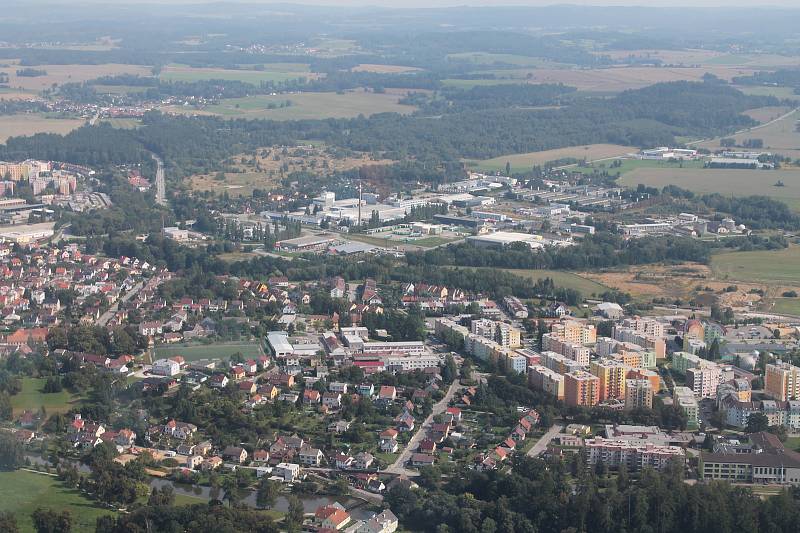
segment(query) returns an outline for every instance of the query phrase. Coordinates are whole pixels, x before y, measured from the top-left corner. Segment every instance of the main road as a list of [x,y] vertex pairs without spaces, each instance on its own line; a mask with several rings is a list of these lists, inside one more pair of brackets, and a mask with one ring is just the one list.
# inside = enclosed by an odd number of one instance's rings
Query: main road
[[554,437],[564,429],[564,426],[555,423],[528,451],[526,456],[532,457],[536,457],[542,454],[547,449],[547,445],[551,442]]
[[386,468],[383,472],[393,474],[401,474],[410,477],[419,475],[418,472],[405,468],[405,464],[410,460],[411,456],[417,448],[420,442],[427,434],[432,425],[434,416],[443,413],[446,409],[455,393],[460,387],[460,382],[457,378],[450,386],[447,392],[443,398],[433,406],[431,413],[419,427],[400,455],[393,464]]
[[145,281],[141,281],[135,285],[109,308],[108,310],[101,315],[96,324],[100,326],[105,326],[118,310],[121,303],[127,302],[129,300],[139,292],[143,288]]
[[162,159],[154,153],[151,153],[151,157],[156,161],[157,166],[155,178],[155,184],[156,188],[155,195],[156,203],[162,206],[166,206],[165,176],[164,171],[164,165]]

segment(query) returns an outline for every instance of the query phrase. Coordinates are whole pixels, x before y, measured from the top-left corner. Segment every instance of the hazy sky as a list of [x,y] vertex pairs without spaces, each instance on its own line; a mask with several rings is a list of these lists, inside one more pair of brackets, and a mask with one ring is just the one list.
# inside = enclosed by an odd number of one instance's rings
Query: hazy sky
[[[142,3],[170,4],[211,3],[255,3],[270,4],[277,3],[334,6],[358,6],[407,7],[441,7],[464,6],[506,6],[510,5],[541,6],[559,4],[613,6],[704,7],[766,7],[770,6],[781,7],[800,8],[800,0],[117,0],[119,4]],[[107,3],[107,0],[79,0],[75,3],[97,2]],[[55,0],[30,0],[36,3],[53,3]]]

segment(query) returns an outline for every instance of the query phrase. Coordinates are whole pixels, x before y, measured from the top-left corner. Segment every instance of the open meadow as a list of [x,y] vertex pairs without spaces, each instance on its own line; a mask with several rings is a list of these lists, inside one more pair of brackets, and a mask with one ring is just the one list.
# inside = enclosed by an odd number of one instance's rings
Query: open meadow
[[385,112],[408,113],[415,111],[415,106],[399,104],[400,94],[382,94],[358,90],[342,93],[301,93],[274,95],[260,95],[241,98],[226,99],[217,104],[198,109],[187,107],[167,106],[165,111],[189,114],[214,115],[229,118],[292,120],[334,118],[352,118],[362,114],[366,116]]
[[30,515],[39,507],[46,507],[57,511],[70,510],[72,517],[72,533],[87,533],[95,531],[96,520],[99,516],[114,514],[110,510],[102,508],[87,498],[77,489],[67,488],[54,476],[21,470],[10,472],[0,472],[0,511],[10,512],[15,515],[21,533],[32,533],[36,531]]
[[[768,196],[785,203],[795,210],[800,211],[800,169],[765,170],[733,169],[679,168],[637,167],[623,174],[617,181],[620,185],[635,187],[639,184],[660,189],[668,185],[674,185],[698,193],[718,193],[730,196],[742,196],[761,195]],[[777,182],[782,182],[784,186],[776,186]]]
[[[504,268],[499,270],[530,280],[533,283],[540,279],[551,278],[556,286],[564,288],[577,290],[585,297],[590,297],[593,295],[598,295],[611,289],[610,287],[577,274],[571,272],[555,270],[537,269],[518,269]],[[459,268],[482,269],[487,267],[457,267]]]
[[800,285],[800,246],[795,245],[782,250],[768,251],[757,251],[722,253],[712,256],[711,266],[716,278],[725,280],[765,283],[779,285]]
[[579,146],[519,154],[512,154],[479,161],[475,160],[467,161],[467,166],[472,169],[490,172],[499,171],[505,171],[506,163],[510,163],[512,172],[520,172],[529,171],[533,165],[542,165],[548,162],[569,158],[591,161],[601,159],[623,156],[637,151],[636,147],[608,144],[592,144],[594,145]]
[[83,125],[85,121],[81,119],[72,119],[50,118],[44,116],[40,114],[17,114],[0,116],[0,143],[4,143],[9,137],[33,135],[37,133],[50,133],[65,134]]
[[27,410],[36,412],[42,407],[44,407],[48,415],[66,412],[76,405],[80,398],[66,390],[55,393],[44,393],[43,388],[46,380],[42,378],[33,378],[25,377],[22,382],[22,388],[21,392],[11,397],[12,408],[15,415],[18,415]]

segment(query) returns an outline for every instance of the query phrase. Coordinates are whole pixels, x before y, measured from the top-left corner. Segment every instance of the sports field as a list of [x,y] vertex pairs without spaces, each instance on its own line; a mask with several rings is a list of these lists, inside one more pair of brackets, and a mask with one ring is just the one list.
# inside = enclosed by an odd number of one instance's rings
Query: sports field
[[[618,181],[620,185],[635,187],[639,184],[660,188],[671,184],[698,193],[719,193],[730,196],[764,195],[782,201],[795,210],[800,211],[800,169],[764,170],[734,169],[670,168],[655,168],[639,167],[624,174]],[[775,186],[779,182],[783,182],[784,186]]]
[[[378,94],[357,89],[343,94],[331,93],[305,93],[278,95],[261,95],[223,100],[218,104],[206,107],[201,110],[178,107],[168,107],[164,110],[181,113],[214,115],[230,118],[290,120],[329,118],[352,118],[362,114],[366,116],[386,112],[409,113],[414,111],[416,107],[397,103],[401,96],[397,94]],[[288,100],[292,104],[281,108]]]
[[114,514],[109,510],[96,506],[94,502],[83,496],[79,490],[66,488],[56,477],[22,470],[11,472],[0,472],[0,511],[6,511],[14,514],[21,532],[26,533],[33,533],[35,530],[30,514],[40,506],[58,511],[67,509],[72,513],[72,533],[87,533],[95,531],[96,519],[101,515]]
[[13,411],[16,416],[26,410],[37,412],[43,405],[48,415],[66,412],[76,404],[80,398],[72,394],[66,390],[58,393],[43,393],[43,388],[46,380],[42,378],[31,378],[25,377],[22,382],[22,391],[11,397]]
[[718,279],[735,280],[775,284],[796,285],[800,284],[800,246],[791,246],[785,249],[774,251],[761,251],[737,252],[717,254],[712,257],[711,266],[714,273]]
[[84,121],[80,119],[61,119],[49,118],[36,114],[20,114],[12,115],[0,116],[0,143],[4,143],[9,137],[33,135],[37,133],[52,133],[65,134],[83,125]]
[[234,81],[239,81],[256,85],[262,82],[283,82],[300,78],[315,78],[316,74],[309,72],[308,65],[297,63],[278,63],[264,65],[263,70],[247,69],[199,68],[179,65],[169,65],[163,68],[159,75],[160,80],[190,82],[215,79]]
[[230,343],[218,343],[207,345],[197,344],[187,345],[183,344],[159,346],[155,348],[155,354],[156,358],[165,358],[180,355],[188,362],[204,359],[212,359],[216,358],[225,359],[238,352],[245,357],[255,357],[264,353],[260,344],[256,342],[232,342]]
[[594,144],[592,145],[570,147],[551,150],[509,155],[478,161],[468,161],[467,165],[475,169],[491,172],[496,171],[505,171],[506,163],[510,163],[512,172],[518,172],[529,171],[533,165],[542,165],[547,162],[568,158],[592,160],[621,156],[638,151],[635,147],[607,144]]
[[703,161],[677,161],[626,159],[625,158],[600,161],[584,165],[580,165],[573,167],[576,171],[584,173],[591,173],[595,171],[607,170],[612,175],[618,174],[623,175],[635,169],[703,169]]

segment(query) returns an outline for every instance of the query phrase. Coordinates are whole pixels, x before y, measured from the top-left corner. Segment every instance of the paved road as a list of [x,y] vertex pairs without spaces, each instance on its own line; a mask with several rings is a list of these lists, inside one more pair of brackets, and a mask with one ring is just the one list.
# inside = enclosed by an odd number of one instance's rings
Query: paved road
[[155,154],[151,153],[151,157],[156,161],[157,167],[155,179],[156,191],[155,195],[156,203],[162,206],[166,206],[165,178],[163,161]]
[[119,308],[120,303],[126,302],[138,293],[144,286],[145,281],[140,281],[129,291],[116,302],[104,313],[100,317],[97,322],[97,325],[101,326],[105,326],[111,318],[112,318]]
[[433,422],[434,416],[443,413],[446,409],[455,392],[460,389],[460,384],[459,380],[455,380],[449,388],[445,396],[433,406],[431,413],[419,427],[416,432],[395,462],[384,470],[385,473],[398,474],[406,475],[410,477],[419,475],[418,472],[405,468],[405,464],[409,461],[411,456],[416,450],[421,440],[425,437]]
[[556,435],[564,429],[564,426],[557,424],[551,427],[529,450],[526,455],[530,457],[535,457],[540,455],[546,450],[548,445]]

